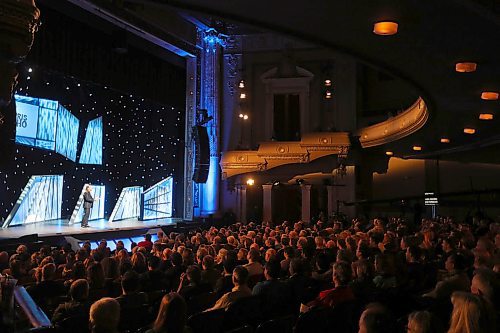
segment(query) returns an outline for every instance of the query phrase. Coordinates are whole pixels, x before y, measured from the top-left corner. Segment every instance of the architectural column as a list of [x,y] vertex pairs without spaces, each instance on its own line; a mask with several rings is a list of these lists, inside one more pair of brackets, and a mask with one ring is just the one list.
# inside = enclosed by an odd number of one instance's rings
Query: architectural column
[[207,116],[213,118],[206,125],[209,137],[210,151],[210,162],[207,182],[200,185],[200,215],[205,216],[216,213],[219,207],[220,166],[219,168],[220,150],[219,142],[220,128],[220,105],[219,101],[220,93],[221,70],[222,44],[224,43],[225,37],[212,28],[201,33],[203,49],[201,57],[201,79],[200,96],[201,108],[207,110]]
[[309,223],[310,221],[310,197],[311,185],[301,185],[302,203],[302,216],[301,220],[304,222]]
[[271,184],[264,184],[263,186],[262,184],[263,192],[263,222],[272,222],[272,189],[273,185]]
[[327,203],[328,211],[328,218],[330,218],[333,214],[336,208],[336,204],[334,192],[334,186],[330,185],[327,185],[328,199]]
[[239,207],[238,212],[239,210],[239,215],[238,217],[240,222],[245,223],[246,223],[247,211],[247,202],[246,198],[247,194],[247,187],[246,185],[242,185],[238,188],[239,194]]

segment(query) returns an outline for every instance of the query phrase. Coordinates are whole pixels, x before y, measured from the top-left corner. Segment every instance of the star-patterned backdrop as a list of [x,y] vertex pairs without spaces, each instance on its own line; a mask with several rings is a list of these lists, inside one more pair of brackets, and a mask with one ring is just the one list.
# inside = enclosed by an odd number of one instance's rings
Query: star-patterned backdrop
[[[19,83],[16,90],[16,94],[55,100],[58,101],[80,120],[77,160],[74,162],[55,152],[22,145],[15,146],[13,155],[6,168],[0,170],[0,218],[5,219],[11,210],[31,175],[64,175],[62,218],[69,218],[84,184],[89,183],[106,186],[106,194],[105,217],[109,216],[123,187],[141,185],[146,188],[169,176],[174,176],[174,216],[182,216],[185,115],[183,108],[184,96],[180,95],[168,105],[160,104],[137,95],[119,91],[107,86],[84,81],[25,63],[20,70]],[[88,121],[103,116],[103,165],[83,165],[78,163]]]

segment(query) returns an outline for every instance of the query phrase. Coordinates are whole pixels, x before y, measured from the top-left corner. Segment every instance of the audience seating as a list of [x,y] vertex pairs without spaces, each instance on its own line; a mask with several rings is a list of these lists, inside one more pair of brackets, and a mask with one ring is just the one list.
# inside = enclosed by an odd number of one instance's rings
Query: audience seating
[[255,333],[292,333],[293,329],[293,325],[295,321],[295,316],[286,316],[265,321],[258,326]]
[[188,320],[188,326],[192,329],[193,333],[200,333],[205,332],[218,333],[223,331],[225,313],[225,309],[217,309],[209,311],[203,312],[192,315]]
[[261,304],[260,297],[256,296],[251,296],[239,299],[229,306],[226,310],[225,318],[224,323],[224,327],[226,330],[236,328],[238,325],[245,324],[249,325],[253,327],[257,327],[263,320],[264,315],[261,310]]

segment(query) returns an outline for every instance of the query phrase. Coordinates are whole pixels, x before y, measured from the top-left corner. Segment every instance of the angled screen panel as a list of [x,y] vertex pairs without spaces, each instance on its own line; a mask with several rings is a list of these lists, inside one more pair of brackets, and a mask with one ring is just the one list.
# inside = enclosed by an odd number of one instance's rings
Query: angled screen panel
[[7,227],[32,223],[42,222],[61,218],[61,207],[62,199],[63,179],[63,175],[50,175],[46,176],[32,176],[23,190],[13,209],[4,223],[3,228]]
[[153,186],[144,192],[143,197],[143,212],[142,216],[141,216],[143,220],[163,218],[172,217],[172,207],[173,181],[173,177],[168,177]]
[[141,196],[144,189],[140,186],[136,186],[130,187],[123,188],[121,192],[118,200],[115,206],[109,219],[109,222],[131,218],[139,218],[141,210]]
[[65,108],[61,105],[59,105],[58,112],[57,130],[56,139],[56,152],[64,156],[73,161],[76,161],[76,156],[78,136],[79,124],[79,120],[74,116]]
[[82,189],[81,193],[79,197],[70,219],[69,224],[79,223],[82,221],[84,212],[83,203],[83,195],[85,191],[87,185],[91,185],[92,189],[91,195],[94,199],[94,203],[90,215],[89,220],[95,220],[104,218],[105,196],[105,186],[100,185],[85,184]]
[[102,156],[103,134],[103,126],[102,117],[100,117],[90,121],[88,124],[86,133],[79,161],[80,164],[93,164],[102,165]]

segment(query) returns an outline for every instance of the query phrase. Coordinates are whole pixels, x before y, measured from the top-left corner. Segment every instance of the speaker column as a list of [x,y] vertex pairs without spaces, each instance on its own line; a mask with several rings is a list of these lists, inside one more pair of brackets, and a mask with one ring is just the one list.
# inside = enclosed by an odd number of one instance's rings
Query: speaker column
[[195,163],[193,175],[192,179],[196,183],[206,183],[208,177],[210,161],[210,151],[208,133],[206,127],[200,126],[193,126],[193,136],[195,147]]

